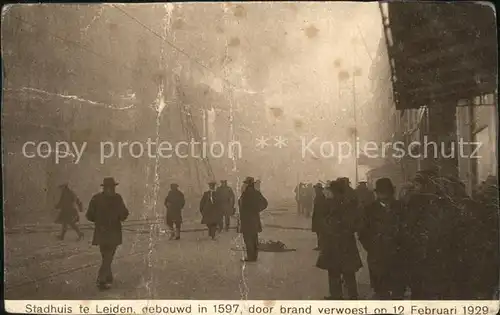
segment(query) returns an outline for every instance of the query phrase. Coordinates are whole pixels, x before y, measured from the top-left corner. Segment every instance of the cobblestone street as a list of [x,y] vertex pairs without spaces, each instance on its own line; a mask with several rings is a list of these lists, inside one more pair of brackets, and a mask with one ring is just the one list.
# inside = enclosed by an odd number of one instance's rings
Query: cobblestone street
[[[220,234],[217,241],[210,240],[199,221],[192,220],[184,225],[181,241],[169,241],[167,235],[160,232],[151,234],[151,227],[145,226],[124,227],[124,243],[118,250],[112,267],[116,279],[113,289],[100,293],[95,286],[95,278],[100,262],[99,249],[90,245],[91,231],[87,229],[85,241],[75,242],[76,236],[69,231],[64,242],[55,239],[55,235],[50,233],[12,234],[6,236],[6,299],[230,299],[293,300],[308,299],[315,300],[322,299],[328,292],[326,272],[315,267],[318,252],[312,250],[316,245],[315,235],[309,230],[310,220],[297,216],[292,209],[277,209],[264,212],[262,216],[264,231],[259,235],[262,240],[279,240],[295,251],[279,253],[260,252],[258,263],[242,264],[243,251],[238,250],[244,242],[234,230]],[[361,298],[367,298],[370,293],[367,269],[363,268],[357,275]]]

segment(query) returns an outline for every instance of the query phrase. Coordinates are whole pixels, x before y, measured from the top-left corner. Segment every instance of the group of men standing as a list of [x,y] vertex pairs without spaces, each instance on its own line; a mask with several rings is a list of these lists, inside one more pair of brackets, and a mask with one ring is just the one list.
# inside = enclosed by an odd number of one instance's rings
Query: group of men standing
[[464,185],[456,178],[438,176],[434,171],[420,171],[397,201],[395,187],[389,178],[382,178],[376,181],[374,195],[363,182],[356,190],[350,188],[348,179],[343,178],[328,182],[323,188],[320,183],[315,186],[313,229],[318,235],[318,248],[320,252],[316,266],[328,271],[330,294],[326,299],[343,299],[342,279],[347,288],[347,294],[350,299],[358,299],[358,294],[355,274],[362,266],[355,235],[366,251],[371,285],[378,299],[403,299],[408,288],[411,292],[411,298],[418,300],[453,299],[491,299],[498,288],[498,267],[500,263],[498,236],[498,194],[496,178],[489,178],[472,197],[467,195]]
[[[236,213],[235,204],[235,194],[232,188],[227,184],[227,180],[221,180],[219,188],[216,186],[216,182],[210,182],[208,185],[209,189],[204,192],[200,202],[200,206],[199,210],[202,215],[202,224],[207,225],[210,237],[215,240],[217,232],[229,231],[231,222],[230,218]],[[166,217],[166,223],[171,231],[170,239],[179,240],[182,221],[182,211],[185,205],[185,199],[184,195],[179,189],[179,185],[173,183],[164,203],[167,210]]]
[[295,200],[297,204],[297,211],[299,215],[307,217],[311,217],[313,211],[314,195],[314,186],[310,183],[304,183],[300,182],[294,190],[295,196]]
[[[94,223],[94,231],[92,244],[100,247],[102,261],[97,278],[97,285],[99,289],[104,290],[111,288],[113,281],[111,266],[117,247],[122,244],[122,223],[129,216],[129,212],[120,194],[116,192],[117,183],[112,177],[104,178],[102,185],[103,190],[92,197],[85,216],[89,221]],[[268,203],[265,197],[260,192],[260,182],[251,177],[247,177],[243,184],[241,196],[238,201],[239,211],[239,231],[243,236],[247,253],[247,257],[243,261],[251,262],[257,260],[258,252],[258,233],[262,231],[260,212],[267,208]],[[210,237],[214,240],[217,231],[228,231],[230,227],[230,217],[235,214],[235,195],[232,188],[228,186],[226,180],[222,180],[218,188],[215,182],[209,182],[209,188],[203,195],[200,202],[200,210],[202,217],[202,223],[207,225]],[[79,241],[83,236],[77,225],[79,216],[78,211],[83,212],[83,205],[74,192],[70,189],[68,184],[62,184],[61,196],[56,208],[61,210],[55,222],[62,224],[62,232],[58,239],[63,239],[69,225],[77,232]],[[171,229],[171,239],[179,240],[182,221],[182,210],[185,205],[185,197],[176,183],[170,185],[170,190],[164,202],[167,209],[166,223]]]
[[[256,261],[258,254],[258,233],[262,231],[262,227],[260,219],[260,212],[267,208],[268,202],[263,196],[260,191],[260,181],[256,180],[252,177],[247,177],[243,184],[241,195],[238,201],[239,214],[238,225],[238,232],[242,233],[244,240],[247,253],[247,257],[244,261]],[[216,182],[210,182],[208,185],[208,190],[204,192],[199,205],[199,210],[202,216],[201,223],[207,226],[209,236],[212,240],[216,240],[217,232],[229,231],[231,222],[230,217],[236,214],[236,197],[232,188],[228,185],[226,180],[221,180],[220,186],[216,187]],[[185,204],[184,195],[179,190],[177,184],[172,184],[171,189],[167,196],[165,203],[167,210],[167,224],[173,232],[171,238],[178,240],[180,239],[180,228],[182,221],[182,209]]]

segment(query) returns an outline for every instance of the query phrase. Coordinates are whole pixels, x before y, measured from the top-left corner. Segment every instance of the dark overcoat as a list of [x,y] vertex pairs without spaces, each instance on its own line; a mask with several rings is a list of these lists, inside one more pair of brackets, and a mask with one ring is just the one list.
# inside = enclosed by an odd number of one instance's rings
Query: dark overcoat
[[215,191],[206,191],[203,195],[200,202],[200,211],[202,215],[202,219],[201,223],[208,225],[215,225],[219,224],[222,217],[222,213],[217,200]]
[[321,269],[327,270],[334,273],[356,273],[362,266],[362,264],[358,250],[353,226],[352,211],[351,212],[352,203],[345,197],[335,197],[332,199],[327,199],[328,214],[321,232],[320,231],[323,241],[320,248],[320,252],[316,266]]
[[325,196],[321,189],[320,191],[316,191],[316,195],[315,195],[313,211],[312,220],[312,232],[319,233],[321,230],[322,223],[326,216],[328,208],[327,205]]
[[260,218],[260,213],[267,208],[268,204],[267,199],[263,196],[261,192],[252,187],[248,187],[242,194],[239,200],[240,228],[239,233],[257,233],[262,232],[262,226]]
[[121,223],[127,219],[129,213],[120,194],[115,193],[109,195],[102,192],[92,196],[86,216],[89,221],[94,222],[95,226],[92,243],[93,245],[116,246],[122,244],[122,227]]
[[223,215],[228,216],[230,216],[234,214],[235,210],[235,195],[231,187],[227,186],[222,186],[217,188],[216,193],[216,198],[219,205],[221,209]]
[[453,233],[456,209],[450,201],[438,194],[424,193],[413,193],[410,197],[405,211],[404,236],[404,242],[402,246],[410,280],[410,286],[417,284],[423,290],[416,299],[433,299],[441,297],[448,288],[451,281],[452,273],[451,263],[458,258],[453,251],[454,244]]
[[185,199],[184,195],[181,191],[177,190],[170,190],[165,200],[165,205],[167,209],[166,220],[168,225],[169,224],[174,222],[179,223],[183,222],[182,221],[182,210],[185,205]]
[[402,259],[400,250],[402,242],[402,216],[404,209],[402,202],[395,200],[390,201],[383,205],[377,200],[367,205],[363,210],[363,214],[360,228],[358,232],[359,240],[367,252],[367,259],[372,287],[381,281],[390,282],[393,284],[402,283],[406,278],[403,272],[404,266],[399,264]]
[[69,189],[63,189],[60,199],[55,208],[60,210],[58,215],[54,223],[65,224],[69,224],[74,223],[79,221],[79,216],[78,211],[82,211],[82,204],[81,202],[74,192]]
[[374,193],[366,187],[357,187],[355,190],[356,195],[358,200],[358,206],[362,208],[366,207],[367,206],[372,203],[375,199]]

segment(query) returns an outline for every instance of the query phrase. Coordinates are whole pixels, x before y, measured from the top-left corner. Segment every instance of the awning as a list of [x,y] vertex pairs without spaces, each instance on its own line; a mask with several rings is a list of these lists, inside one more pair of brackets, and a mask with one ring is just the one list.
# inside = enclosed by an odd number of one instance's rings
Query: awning
[[423,106],[431,106],[437,103],[457,104],[458,100],[494,92],[497,87],[497,44],[495,12],[493,6],[477,2],[388,2],[385,8],[381,4],[381,10],[385,20],[384,25],[392,74],[394,97],[397,109],[417,108]]

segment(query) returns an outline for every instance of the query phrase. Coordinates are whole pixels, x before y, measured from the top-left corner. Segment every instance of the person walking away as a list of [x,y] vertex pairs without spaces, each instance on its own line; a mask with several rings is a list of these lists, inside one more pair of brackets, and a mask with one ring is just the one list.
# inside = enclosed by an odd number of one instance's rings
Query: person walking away
[[247,257],[242,261],[249,262],[255,262],[258,258],[258,233],[262,232],[262,226],[259,213],[266,209],[268,205],[268,200],[262,195],[263,194],[254,188],[255,180],[251,177],[247,177],[244,182],[245,186],[239,199],[240,225],[240,233],[242,233],[246,249]]
[[454,234],[449,230],[453,227],[445,220],[454,209],[446,193],[440,186],[440,180],[433,171],[424,170],[417,173],[414,181],[416,185],[416,192],[411,195],[407,206],[404,223],[406,232],[404,249],[409,275],[409,284],[411,291],[411,298],[418,300],[430,300],[446,298],[447,291],[451,282],[451,273],[447,264],[449,260],[450,248],[453,241],[450,237]]
[[389,178],[381,178],[376,181],[376,200],[364,207],[363,212],[362,224],[358,233],[360,242],[367,252],[367,261],[369,269],[370,279],[370,283],[378,300],[403,299],[405,289],[403,278],[398,276],[402,271],[402,266],[398,265],[401,257],[399,249],[401,242],[400,232],[401,228],[401,217],[403,209],[403,204],[394,198],[395,192],[395,188]]
[[57,238],[63,241],[69,225],[73,230],[75,230],[78,236],[78,240],[82,239],[84,235],[79,229],[77,224],[79,220],[79,216],[78,212],[83,212],[83,208],[81,202],[75,193],[70,189],[68,184],[63,184],[59,186],[61,190],[61,196],[55,208],[60,210],[55,222],[62,225],[61,229],[61,233]]
[[202,219],[201,223],[207,225],[211,239],[214,240],[216,239],[217,228],[220,223],[221,218],[222,214],[217,200],[216,191],[216,182],[209,182],[209,190],[204,193],[200,202],[200,211],[202,215]]
[[111,265],[118,246],[122,244],[122,227],[121,223],[127,219],[129,212],[120,194],[115,191],[118,184],[112,177],[106,177],[101,185],[103,187],[103,191],[93,196],[90,202],[86,216],[89,221],[93,222],[95,226],[92,245],[99,246],[101,254],[102,260],[101,266],[98,273],[97,282],[98,287],[102,290],[111,288],[113,280]]
[[222,212],[222,216],[219,225],[219,231],[229,231],[230,225],[230,217],[235,214],[235,196],[234,192],[231,187],[227,185],[227,180],[221,180],[221,186],[218,187],[216,191],[216,198],[218,202]]
[[315,194],[313,210],[312,221],[312,232],[316,233],[317,237],[317,246],[313,250],[320,250],[321,244],[321,234],[320,232],[322,223],[325,218],[326,214],[326,198],[323,192],[323,188],[320,182],[314,186],[315,190]]
[[361,260],[356,243],[355,234],[351,219],[352,211],[349,210],[351,206],[343,188],[343,183],[334,180],[330,185],[331,194],[327,194],[327,200],[328,212],[324,222],[322,242],[318,259],[316,265],[320,269],[327,270],[329,282],[330,296],[324,298],[328,300],[343,300],[342,279],[347,287],[347,294],[349,299],[358,299],[358,292],[355,274],[362,266]]
[[185,197],[183,193],[178,189],[179,185],[175,183],[173,183],[169,192],[165,200],[164,204],[167,210],[166,215],[166,223],[169,228],[170,232],[170,239],[180,240],[180,234],[182,222],[182,210],[185,205]]

